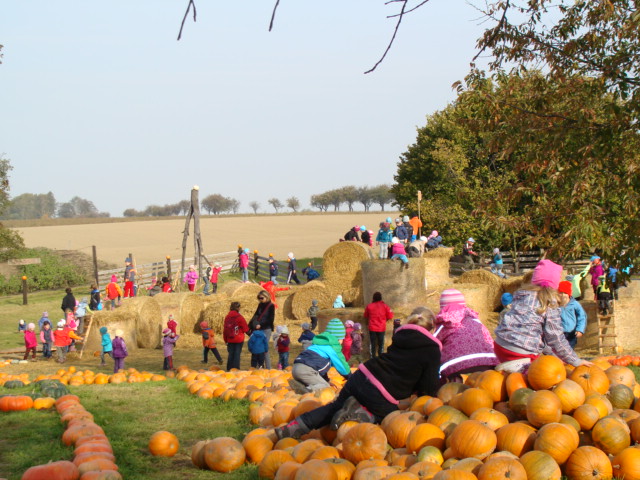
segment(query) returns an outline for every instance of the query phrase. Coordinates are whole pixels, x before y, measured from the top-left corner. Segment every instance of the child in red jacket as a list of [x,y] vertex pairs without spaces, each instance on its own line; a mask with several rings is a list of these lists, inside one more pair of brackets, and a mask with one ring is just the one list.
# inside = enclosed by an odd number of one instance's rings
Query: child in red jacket
[[285,369],[289,366],[288,362],[290,341],[288,327],[284,326],[277,340],[276,345],[279,356],[279,364],[281,369]]
[[222,365],[223,361],[221,356],[216,346],[215,335],[213,329],[209,327],[207,321],[202,321],[200,324],[202,334],[203,350],[203,361],[200,363],[208,364],[208,356],[209,350],[213,353],[217,360],[219,365]]
[[386,322],[390,321],[393,317],[393,313],[388,305],[383,302],[381,292],[375,292],[371,303],[366,306],[363,316],[368,320],[368,325],[370,340],[370,355],[372,358],[383,353],[385,340]]

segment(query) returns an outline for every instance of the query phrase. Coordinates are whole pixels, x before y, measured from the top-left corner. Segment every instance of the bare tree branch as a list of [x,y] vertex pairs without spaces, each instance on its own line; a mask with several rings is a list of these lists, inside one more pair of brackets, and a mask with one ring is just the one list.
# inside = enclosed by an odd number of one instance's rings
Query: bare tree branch
[[279,5],[280,1],[281,0],[276,0],[272,14],[269,27],[269,31],[273,30],[272,29],[276,13],[276,11]]
[[475,56],[473,57],[472,62],[475,62],[478,57],[485,51],[489,44],[491,44],[496,39],[504,25],[506,21],[507,12],[510,7],[510,0],[506,0],[504,7],[503,13],[500,20],[494,30],[491,36],[487,41],[483,41],[483,45],[481,49],[477,52]]
[[400,12],[398,15],[398,20],[395,27],[394,32],[388,45],[386,49],[381,57],[375,64],[372,68],[364,72],[366,74],[373,72],[383,61],[390,50],[392,46],[397,34],[404,15],[405,13],[405,9],[409,0],[389,0],[391,1],[386,3],[397,2],[402,2],[402,7]]
[[193,21],[196,22],[196,18],[197,14],[195,5],[194,0],[189,0],[189,2],[183,18],[177,39],[178,41],[182,38],[181,37],[185,22],[189,14],[191,7],[193,7]]
[[[428,0],[423,0],[423,1],[414,7],[403,13],[407,14],[410,13],[416,10],[424,5],[430,1]],[[388,18],[392,18],[397,17],[401,14],[396,14],[392,15],[386,17]],[[403,1],[401,0],[392,0],[386,3],[391,3],[391,1]]]

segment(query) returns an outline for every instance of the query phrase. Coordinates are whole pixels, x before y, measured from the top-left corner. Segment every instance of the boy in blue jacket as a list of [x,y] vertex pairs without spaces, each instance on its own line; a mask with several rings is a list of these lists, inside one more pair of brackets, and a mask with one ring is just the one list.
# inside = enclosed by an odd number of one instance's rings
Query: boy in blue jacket
[[586,329],[586,324],[587,316],[585,311],[578,301],[572,297],[572,285],[570,281],[563,281],[559,283],[558,291],[562,300],[565,304],[561,309],[561,315],[562,325],[565,337],[568,341],[571,347],[575,349],[578,338],[582,337]]
[[106,365],[105,359],[105,355],[109,355],[113,359],[112,350],[112,341],[107,328],[103,326],[100,329],[102,350],[101,355],[101,367]]
[[265,364],[265,355],[268,349],[268,341],[266,336],[262,330],[258,329],[253,331],[248,342],[248,347],[251,354],[251,367],[256,368],[264,368]]
[[294,360],[292,371],[293,378],[289,380],[289,384],[296,393],[303,394],[323,389],[330,386],[328,372],[332,365],[342,375],[347,378],[350,374],[350,368],[343,354],[341,345],[346,335],[346,330],[342,322],[335,318],[328,322],[325,332],[314,336],[311,345]]

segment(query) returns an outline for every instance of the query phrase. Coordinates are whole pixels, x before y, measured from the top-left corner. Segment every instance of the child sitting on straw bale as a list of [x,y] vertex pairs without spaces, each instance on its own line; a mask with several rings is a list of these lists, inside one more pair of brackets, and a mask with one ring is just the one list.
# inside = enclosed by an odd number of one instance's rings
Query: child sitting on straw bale
[[172,314],[170,314],[168,318],[167,327],[168,328],[170,329],[173,334],[176,334],[177,332],[177,323],[174,319]]
[[162,277],[162,292],[165,293],[169,293],[173,292],[169,278],[167,276],[163,276],[165,277]]
[[402,242],[398,238],[394,237],[392,240],[392,253],[391,260],[400,259],[403,264],[405,268],[409,268],[408,260],[404,246]]
[[341,308],[345,308],[345,305],[342,298],[342,295],[337,295],[335,301],[334,299],[333,307],[334,309]]

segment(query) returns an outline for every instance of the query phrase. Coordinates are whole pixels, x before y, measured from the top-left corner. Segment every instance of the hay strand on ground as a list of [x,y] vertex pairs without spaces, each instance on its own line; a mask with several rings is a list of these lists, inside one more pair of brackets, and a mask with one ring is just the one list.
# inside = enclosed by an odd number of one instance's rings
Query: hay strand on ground
[[161,340],[160,336],[162,321],[161,310],[158,302],[152,297],[144,296],[125,299],[122,305],[117,311],[123,312],[130,312],[136,317],[137,345],[140,348],[154,348],[159,345]]
[[483,269],[477,269],[465,272],[458,278],[456,284],[483,284],[487,285],[488,304],[491,312],[500,307],[501,301],[500,298],[503,292],[503,280],[495,274]]
[[360,242],[344,241],[333,245],[326,250],[323,256],[323,281],[331,296],[342,295],[344,303],[353,306],[364,306],[362,287],[361,262],[375,258],[374,252],[372,248]]
[[308,321],[307,312],[312,303],[312,300],[318,300],[318,306],[320,309],[331,308],[333,304],[334,299],[323,281],[314,280],[297,289],[292,297],[291,307],[293,318],[302,321]]

